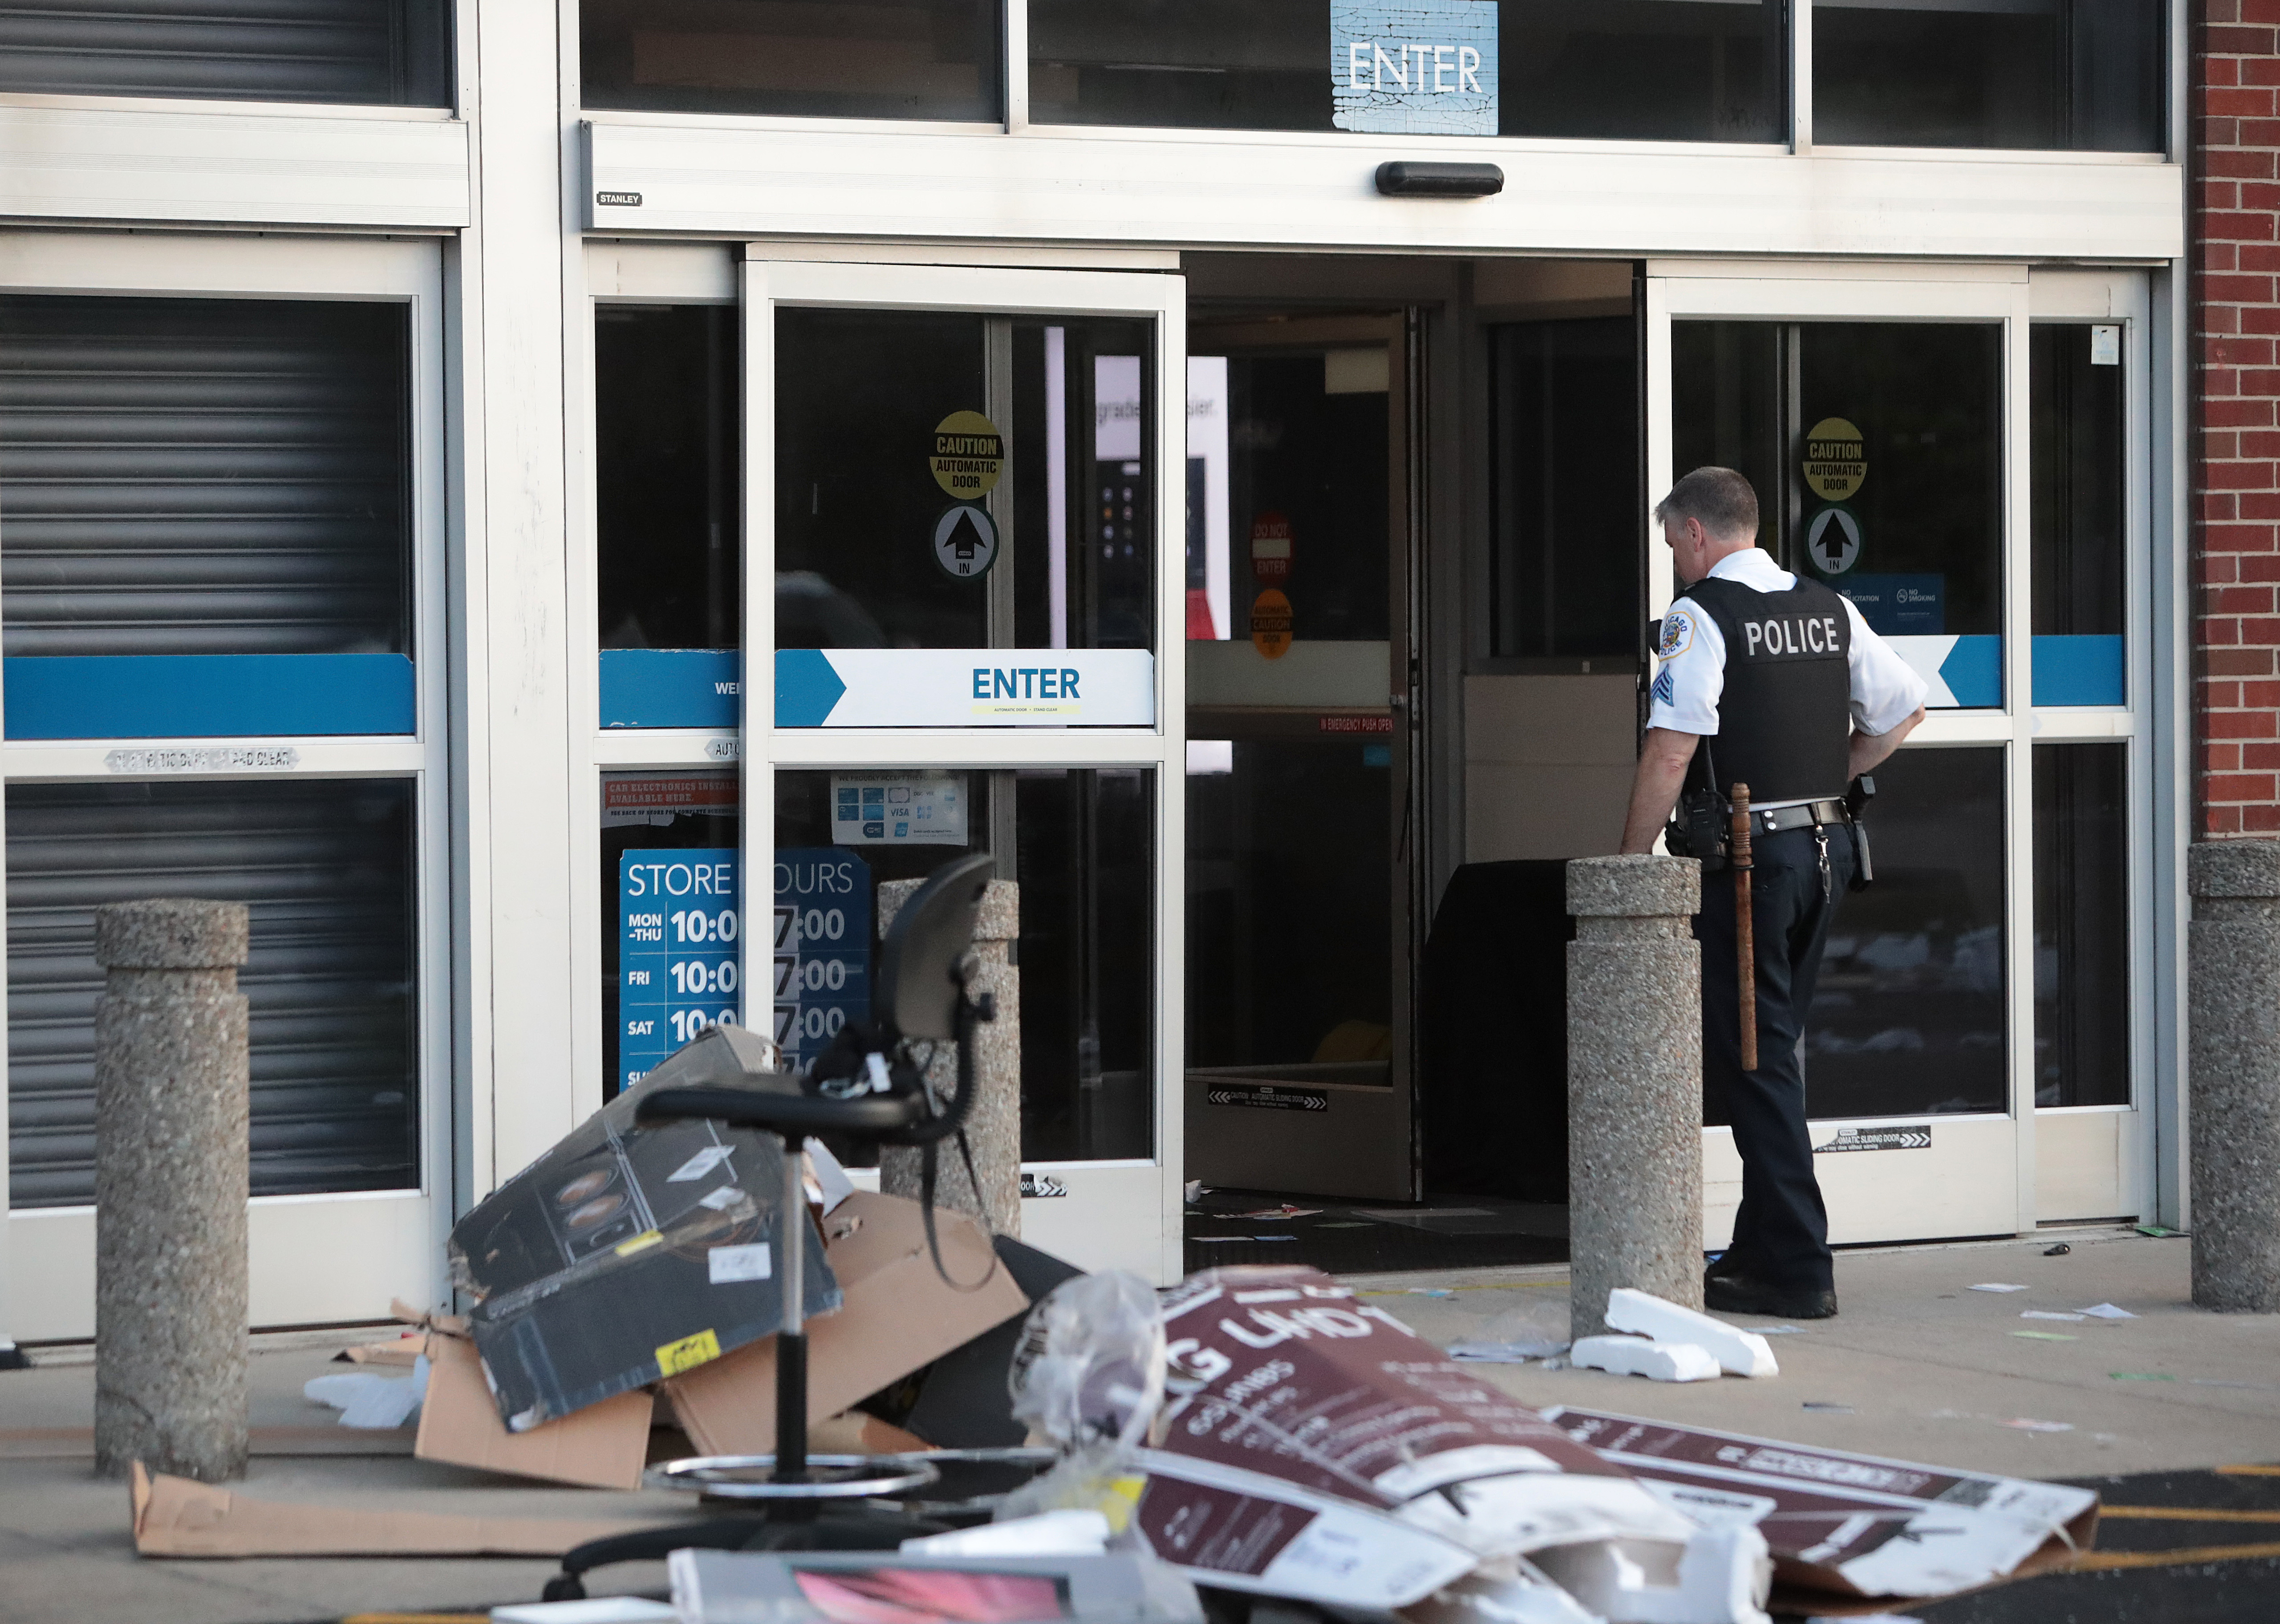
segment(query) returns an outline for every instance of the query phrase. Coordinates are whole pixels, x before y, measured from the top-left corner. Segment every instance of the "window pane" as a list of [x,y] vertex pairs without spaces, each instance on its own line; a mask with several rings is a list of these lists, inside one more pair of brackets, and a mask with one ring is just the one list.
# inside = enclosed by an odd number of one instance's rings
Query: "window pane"
[[29,4],[0,5],[0,90],[33,93],[443,106],[451,104],[451,9],[442,0],[264,0],[259,4],[185,6],[170,0],[69,0]]
[[1813,0],[1814,125],[1817,143],[2149,151],[2163,150],[2164,9],[2158,0],[1985,0],[1938,7],[1858,0]]
[[2034,745],[2036,1103],[2039,1106],[2122,1105],[2130,1102],[2130,1075],[2126,745],[2117,744]]
[[1228,744],[1229,769],[1188,775],[1188,1066],[1192,1068],[1273,1066],[1275,1078],[1391,1084],[1392,795],[1390,747],[1344,740],[1240,739]]
[[391,303],[0,296],[0,614],[8,656],[410,652],[410,395],[406,307]]
[[[853,770],[776,773],[775,842],[781,885],[789,863],[831,863],[854,876],[860,902],[849,907],[875,921],[874,890],[881,881],[921,877],[967,850],[993,850],[999,877],[1020,885],[1021,1049],[1024,1160],[1136,1158],[1153,1153],[1155,782],[1147,770],[1031,769],[915,774]],[[900,790],[908,797],[892,804],[951,812],[930,837],[888,823],[875,829],[834,816],[843,797],[859,805],[867,791],[885,804]],[[799,996],[803,1024],[829,1027],[830,989],[809,989]],[[810,1058],[824,1040],[820,1032],[802,1034],[799,1058]],[[806,1021],[808,1004],[825,1012],[825,1020]],[[868,981],[867,947],[859,978]]]
[[250,956],[238,980],[250,1004],[252,1193],[265,1195],[412,1188],[419,1182],[418,979],[412,783],[403,780],[10,785],[6,799],[11,1201],[19,1207],[82,1205],[94,1199],[94,1012],[104,979],[94,961],[94,908],[106,903],[185,895],[250,904]]
[[[1084,319],[1059,323],[972,315],[790,309],[777,315],[777,648],[1148,648],[1153,645],[1155,523],[1151,504],[1155,381],[1150,323]],[[961,504],[984,508],[997,532],[995,559],[985,572],[961,577],[935,555],[937,533]],[[937,433],[959,427],[998,442],[988,488],[966,493],[960,469],[935,468]]]
[[995,121],[1002,117],[998,0],[884,0],[865,4],[818,4],[810,0],[583,0],[580,12],[583,100],[591,107],[738,114]]
[[2030,338],[2033,698],[2040,705],[2121,704],[2127,699],[2124,632],[2127,458],[2122,326],[2037,324]]
[[1760,542],[1790,568],[1808,570],[1853,602],[1872,628],[1889,638],[1936,640],[1902,647],[1938,666],[1930,702],[1935,708],[2001,704],[2002,542],[1999,328],[1991,324],[1674,322],[1674,452],[1677,472],[1710,462],[1741,469],[1757,489],[1762,513]]
[[1622,318],[1514,323],[1490,328],[1493,607],[1490,650],[1498,656],[1636,658],[1644,598],[1639,520],[1638,387],[1634,322]]
[[734,649],[739,642],[741,558],[738,490],[739,324],[736,309],[723,306],[603,306],[596,311],[596,486],[601,644],[604,649]]
[[2004,974],[2003,750],[1997,749],[1913,749],[1901,751],[1876,770],[1879,793],[1868,812],[1876,881],[1866,891],[1840,897],[1805,1040],[1809,1114],[1816,1119],[2004,1111],[2007,1104]]
[[1031,117],[1042,122],[1213,127],[1764,142],[1780,138],[1783,49],[1780,0],[1706,3],[1697,0],[1429,0],[1393,12],[1313,0],[1250,0],[1238,6],[1167,0],[1106,7],[1077,0],[1033,0],[1029,12]]

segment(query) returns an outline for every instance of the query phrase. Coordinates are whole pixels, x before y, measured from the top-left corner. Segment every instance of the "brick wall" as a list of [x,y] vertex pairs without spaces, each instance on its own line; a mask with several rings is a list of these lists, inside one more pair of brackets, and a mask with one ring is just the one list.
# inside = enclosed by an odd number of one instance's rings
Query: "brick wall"
[[2199,837],[2280,833],[2280,0],[2200,0],[2192,31],[2191,194],[2191,318],[2197,368],[2191,470],[2197,603],[2194,632]]

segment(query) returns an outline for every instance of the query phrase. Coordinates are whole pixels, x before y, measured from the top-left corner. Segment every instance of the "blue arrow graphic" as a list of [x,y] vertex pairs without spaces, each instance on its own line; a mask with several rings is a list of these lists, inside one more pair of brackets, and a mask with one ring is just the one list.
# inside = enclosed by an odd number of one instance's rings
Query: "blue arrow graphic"
[[2002,705],[2002,638],[1998,635],[1960,635],[1940,668],[1940,678],[1947,684],[1959,708],[1997,707]]
[[779,727],[815,727],[823,726],[847,687],[823,651],[815,650],[781,650],[776,652],[775,685],[775,725]]

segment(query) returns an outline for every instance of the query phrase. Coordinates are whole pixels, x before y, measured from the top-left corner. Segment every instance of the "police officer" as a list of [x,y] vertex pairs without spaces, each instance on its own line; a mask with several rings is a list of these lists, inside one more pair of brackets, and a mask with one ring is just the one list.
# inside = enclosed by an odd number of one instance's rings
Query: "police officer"
[[1706,1103],[1712,1119],[1729,1121],[1744,1166],[1743,1193],[1730,1246],[1706,1274],[1706,1304],[1719,1312],[1825,1319],[1837,1312],[1825,1210],[1814,1167],[1799,1045],[1835,906],[1855,870],[1854,842],[1841,804],[1851,781],[1887,758],[1923,718],[1927,686],[1836,591],[1782,569],[1756,543],[1760,506],[1746,478],[1712,466],[1685,474],[1654,511],[1685,590],[1661,623],[1649,722],[1632,790],[1621,850],[1648,853],[1683,790],[1714,789],[1721,828],[1734,784],[1747,785],[1753,813],[1752,889],[1759,1066],[1741,1066],[1735,893],[1729,872],[1706,874],[1696,929],[1702,951]]

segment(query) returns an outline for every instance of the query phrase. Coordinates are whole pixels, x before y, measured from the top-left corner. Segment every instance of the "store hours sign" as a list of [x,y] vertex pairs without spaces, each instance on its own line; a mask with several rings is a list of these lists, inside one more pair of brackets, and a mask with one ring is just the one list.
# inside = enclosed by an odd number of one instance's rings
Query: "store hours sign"
[[739,853],[728,849],[627,850],[620,858],[620,1021],[619,1050],[622,1087],[637,1081],[666,1057],[713,1024],[739,1020],[741,979]]

